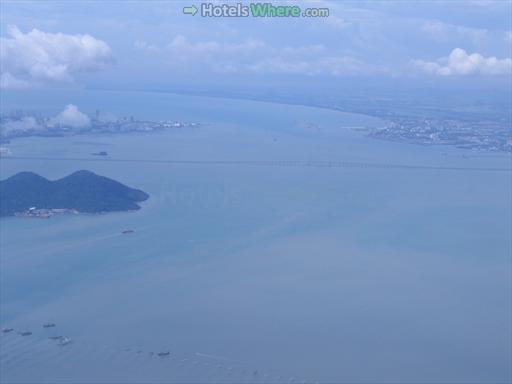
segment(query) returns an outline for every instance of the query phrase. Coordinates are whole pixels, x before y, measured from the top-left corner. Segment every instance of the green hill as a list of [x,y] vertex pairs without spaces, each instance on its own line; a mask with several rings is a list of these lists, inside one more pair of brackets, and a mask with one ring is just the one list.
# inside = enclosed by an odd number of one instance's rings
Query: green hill
[[4,180],[0,181],[0,216],[10,216],[27,210],[32,207],[40,209],[54,209],[58,208],[73,209],[85,213],[92,213],[133,210],[141,209],[137,203],[148,199],[149,195],[140,190],[130,188],[116,181],[85,170],[81,170],[59,180],[51,181],[37,174],[30,172],[21,172]]

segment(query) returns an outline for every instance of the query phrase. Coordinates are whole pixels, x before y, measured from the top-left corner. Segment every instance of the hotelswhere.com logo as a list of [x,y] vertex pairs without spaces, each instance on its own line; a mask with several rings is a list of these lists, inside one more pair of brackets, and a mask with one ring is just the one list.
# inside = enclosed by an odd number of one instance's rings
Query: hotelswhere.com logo
[[217,4],[204,2],[197,5],[185,6],[182,13],[194,16],[197,14],[203,17],[260,17],[264,18],[283,17],[329,17],[329,8],[302,8],[297,5],[276,5],[266,2],[258,2],[246,4],[239,3],[233,4]]

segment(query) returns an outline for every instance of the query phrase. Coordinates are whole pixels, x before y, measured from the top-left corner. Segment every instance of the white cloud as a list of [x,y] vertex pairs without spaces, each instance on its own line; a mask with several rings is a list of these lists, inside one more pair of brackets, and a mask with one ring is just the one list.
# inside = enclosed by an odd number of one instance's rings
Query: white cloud
[[299,74],[312,76],[319,75],[328,75],[337,76],[354,75],[372,73],[385,72],[385,69],[379,68],[365,63],[352,57],[340,56],[323,56],[325,57],[302,59],[298,58],[282,57],[270,58],[259,61],[248,67],[255,72],[262,73]]
[[13,132],[38,131],[44,128],[36,120],[33,116],[24,116],[19,120],[15,120],[9,121],[5,124],[0,127],[1,133],[3,135]]
[[90,120],[88,116],[79,111],[77,107],[73,104],[69,104],[56,116],[50,120],[49,125],[64,127],[77,128],[82,128],[90,126]]
[[112,53],[108,44],[89,35],[71,35],[60,33],[48,33],[35,29],[26,33],[21,32],[16,26],[11,26],[8,31],[9,37],[0,37],[0,50],[1,84],[2,88],[24,88],[50,81],[72,81],[75,74],[81,72],[95,70],[104,64],[112,61]]
[[152,52],[159,52],[161,51],[160,48],[154,45],[149,44],[145,41],[141,40],[136,40],[134,43],[134,47],[136,50]]
[[220,43],[215,41],[211,41],[192,43],[187,40],[183,35],[177,35],[167,47],[171,52],[182,55],[197,55],[228,54],[226,53],[236,54],[245,53],[261,49],[266,47],[265,43],[259,40],[247,40],[240,43]]
[[489,31],[486,29],[469,27],[445,23],[437,20],[428,21],[423,24],[422,30],[436,37],[451,38],[454,36],[458,36],[462,38],[466,38],[469,39],[475,43],[482,41],[489,36]]
[[191,42],[182,35],[177,35],[167,46],[160,48],[145,42],[139,41],[135,43],[136,49],[164,54],[169,58],[168,65],[184,70],[199,66],[218,73],[249,72],[258,73],[272,73],[302,75],[330,75],[337,76],[384,72],[387,70],[376,65],[368,64],[358,59],[341,54],[337,54],[323,45],[319,44],[296,46],[286,46],[278,47],[270,45],[263,41],[253,39],[240,42],[229,42],[207,41]]
[[460,75],[472,75],[476,74],[487,75],[501,75],[512,74],[512,58],[498,59],[495,57],[485,57],[478,53],[469,54],[464,50],[460,48],[455,48],[448,57],[433,61],[413,60],[413,65],[417,68],[424,72],[443,76]]
[[32,84],[28,81],[17,78],[10,73],[8,72],[2,72],[0,75],[0,88],[3,89],[24,89],[32,87]]
[[340,17],[334,16],[335,15],[330,15],[325,21],[327,24],[335,28],[340,29],[345,29],[350,27],[354,24]]

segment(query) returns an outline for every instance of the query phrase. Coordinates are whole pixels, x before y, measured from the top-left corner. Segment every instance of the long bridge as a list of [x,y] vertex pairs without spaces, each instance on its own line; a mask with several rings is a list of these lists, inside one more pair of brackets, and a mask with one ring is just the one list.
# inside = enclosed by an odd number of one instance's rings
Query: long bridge
[[512,168],[498,167],[473,167],[432,165],[420,164],[410,164],[345,161],[337,160],[332,161],[328,160],[242,160],[188,159],[148,159],[126,158],[96,158],[33,156],[7,156],[2,158],[2,161],[19,160],[58,161],[110,162],[142,163],[155,164],[184,165],[209,165],[232,166],[250,166],[273,167],[298,167],[321,168],[348,168],[371,169],[388,169],[411,170],[458,171],[502,172],[512,172]]

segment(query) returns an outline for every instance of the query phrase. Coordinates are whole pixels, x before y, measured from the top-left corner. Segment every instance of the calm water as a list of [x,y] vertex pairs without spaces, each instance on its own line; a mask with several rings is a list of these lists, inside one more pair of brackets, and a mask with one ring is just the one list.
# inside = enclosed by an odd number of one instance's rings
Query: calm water
[[[166,160],[262,160],[339,161],[477,168],[511,168],[510,155],[479,154],[446,147],[424,147],[370,140],[351,128],[383,125],[379,119],[313,108],[246,101],[145,93],[57,92],[51,95],[6,93],[1,105],[6,110],[23,107],[54,114],[70,101],[89,114],[96,109],[153,120],[165,118],[201,122],[201,128],[170,130],[165,133],[16,139],[9,146],[14,157],[50,157],[54,160],[1,158],[1,179],[27,169],[53,179],[84,168],[144,190],[152,196],[139,212],[54,217],[48,220],[0,219],[1,326],[34,332],[25,338],[15,333],[1,334],[1,381],[6,382],[304,382],[507,382],[511,374],[511,172],[384,168],[302,167],[165,163]],[[60,348],[47,336],[66,335],[74,342]],[[91,153],[105,150],[111,159],[97,159]],[[42,329],[45,322],[56,322],[57,328]],[[134,235],[120,235],[123,229],[135,229]],[[150,353],[171,351],[165,358]]]

